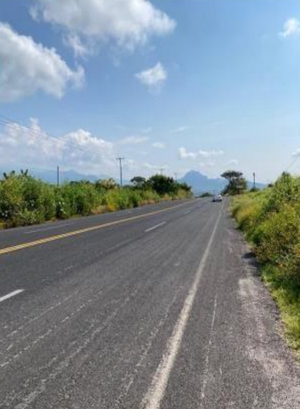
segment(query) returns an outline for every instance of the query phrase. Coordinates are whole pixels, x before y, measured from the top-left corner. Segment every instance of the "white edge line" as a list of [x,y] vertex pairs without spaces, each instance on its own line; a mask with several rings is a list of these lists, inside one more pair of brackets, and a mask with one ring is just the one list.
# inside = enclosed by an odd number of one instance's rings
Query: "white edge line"
[[145,233],[149,232],[161,226],[166,224],[166,221],[163,222],[152,227],[145,230]]
[[23,289],[20,289],[16,290],[2,297],[0,297],[0,302],[2,302],[10,298],[23,292],[25,290]]
[[178,354],[181,344],[184,332],[191,312],[198,288],[199,283],[205,266],[222,213],[220,212],[198,268],[192,285],[185,300],[184,304],[170,338],[169,339],[164,354],[152,380],[151,384],[142,402],[140,407],[144,409],[159,409],[162,400],[164,396],[170,375]]

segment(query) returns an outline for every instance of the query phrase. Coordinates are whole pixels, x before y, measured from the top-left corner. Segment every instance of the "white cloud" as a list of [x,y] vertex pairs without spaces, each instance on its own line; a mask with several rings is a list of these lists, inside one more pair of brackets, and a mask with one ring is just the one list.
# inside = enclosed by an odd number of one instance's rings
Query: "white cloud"
[[164,171],[169,169],[169,166],[167,165],[162,166],[158,165],[154,165],[147,162],[146,162],[142,164],[142,167],[149,170],[154,171],[158,173],[159,172]]
[[151,91],[158,92],[160,91],[161,87],[167,78],[167,73],[165,69],[159,61],[155,66],[149,69],[143,71],[135,75],[137,79]]
[[165,35],[173,31],[176,25],[175,21],[171,19],[168,15],[156,8],[147,0],[69,0],[65,1],[57,0],[39,0],[31,9],[31,16],[37,20],[41,20],[60,27],[68,33],[90,39],[98,40],[102,42],[113,40],[117,45],[127,49],[134,50],[137,46],[146,44],[150,37]]
[[201,150],[194,152],[188,152],[185,147],[180,147],[179,150],[178,149],[180,159],[195,159],[199,157],[203,158],[204,159],[210,159],[210,158],[224,155],[224,152],[221,150],[215,150],[207,151]]
[[73,34],[69,34],[65,36],[64,35],[63,41],[66,46],[68,46],[73,49],[74,55],[77,59],[79,57],[83,58],[86,57],[92,53],[93,51],[90,45],[86,44],[84,44],[80,37],[77,35]]
[[152,145],[152,147],[159,149],[164,149],[166,147],[164,143],[160,142],[154,142]]
[[292,156],[295,158],[299,158],[300,156],[300,148],[298,148],[293,154]]
[[130,145],[134,145],[146,142],[150,139],[149,138],[145,136],[128,136],[130,137],[123,138],[120,142],[121,144]]
[[84,71],[82,67],[78,67],[77,71],[73,71],[57,53],[55,49],[49,49],[40,44],[34,42],[31,37],[20,35],[16,32],[7,24],[0,23],[0,60],[1,64],[0,79],[0,89],[1,87],[0,100],[3,102],[11,102],[33,94],[38,91],[42,91],[57,98],[61,98],[64,94],[68,85],[70,84],[78,87],[82,85],[84,80]]
[[201,150],[199,151],[198,152],[198,156],[199,156],[203,158],[209,158],[219,156],[225,155],[223,154],[225,153],[221,150],[217,150],[219,151],[214,150],[208,151]]
[[196,152],[187,152],[186,148],[184,147],[180,147],[178,151],[180,159],[196,159],[198,155],[198,153]]
[[284,24],[283,31],[279,33],[279,36],[283,38],[298,36],[300,35],[300,22],[298,19],[294,18],[289,18]]
[[114,145],[110,142],[95,136],[86,130],[80,129],[66,134],[59,138],[54,138],[41,129],[36,119],[30,119],[30,125],[27,127],[21,126],[15,123],[8,124],[0,135],[0,152],[2,160],[2,166],[11,167],[55,168],[57,164],[61,164],[66,168],[73,168],[84,173],[90,172],[95,173],[107,173],[114,172],[116,167]]
[[181,133],[186,131],[190,129],[190,127],[186,126],[181,126],[179,127],[172,130],[171,129],[171,133]]
[[[84,129],[79,129],[65,134],[59,137],[54,137],[41,128],[37,119],[31,119],[28,126],[24,126],[12,122],[3,127],[0,133],[0,149],[1,165],[3,168],[14,169],[26,168],[33,169],[56,169],[56,165],[60,165],[64,170],[73,169],[83,174],[105,174],[118,177],[119,168],[116,159],[120,146],[119,142],[113,143],[105,139],[95,135]],[[166,172],[170,168],[166,165],[157,165],[147,162],[140,161],[125,153],[124,168],[124,178],[129,179],[136,175],[143,175],[147,177],[155,173],[159,173],[162,167]],[[135,151],[136,157],[141,158],[140,151]]]

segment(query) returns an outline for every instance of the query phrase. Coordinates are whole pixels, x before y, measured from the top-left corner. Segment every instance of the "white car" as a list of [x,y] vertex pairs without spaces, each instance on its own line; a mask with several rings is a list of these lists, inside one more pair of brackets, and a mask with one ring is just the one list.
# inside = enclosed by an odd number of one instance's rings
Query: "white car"
[[218,195],[214,195],[212,201],[215,202],[222,202],[222,200],[223,200],[221,195],[219,193]]

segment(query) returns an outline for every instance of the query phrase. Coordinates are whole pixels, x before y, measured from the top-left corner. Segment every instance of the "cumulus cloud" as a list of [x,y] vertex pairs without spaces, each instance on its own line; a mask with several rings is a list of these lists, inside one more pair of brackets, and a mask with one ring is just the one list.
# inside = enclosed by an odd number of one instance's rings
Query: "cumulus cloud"
[[279,33],[279,36],[283,38],[293,37],[298,36],[300,35],[300,22],[298,19],[294,18],[289,18],[284,24],[283,31]]
[[224,155],[224,152],[221,150],[211,150],[209,151],[201,150],[194,152],[188,152],[185,147],[180,147],[178,151],[180,160],[181,159],[195,159],[199,157],[205,159],[211,159],[211,158]]
[[178,151],[180,159],[196,159],[198,155],[198,153],[196,152],[187,152],[186,148],[184,147],[180,147]]
[[1,65],[0,78],[0,86],[1,90],[0,97],[0,102],[12,102],[33,94],[38,91],[42,91],[57,98],[61,98],[64,94],[68,85],[72,85],[78,87],[82,85],[84,80],[84,71],[82,67],[78,67],[77,71],[73,71],[57,53],[55,49],[49,49],[37,43],[30,37],[20,35],[16,32],[7,24],[0,23],[0,61]]
[[65,1],[57,0],[39,0],[31,7],[31,16],[37,20],[42,20],[53,25],[58,26],[68,33],[88,39],[98,40],[102,42],[112,40],[119,46],[134,50],[137,46],[146,44],[150,37],[166,35],[174,30],[176,23],[168,15],[156,8],[147,0],[69,0]]
[[22,126],[16,123],[8,123],[0,134],[0,151],[2,159],[2,165],[9,167],[19,167],[54,168],[59,163],[68,168],[73,168],[80,171],[86,172],[105,173],[114,170],[116,165],[114,147],[112,143],[101,138],[95,136],[83,129],[79,129],[73,132],[68,133],[59,138],[55,138],[47,134],[40,126],[37,119],[30,119],[30,123],[28,127]]
[[137,79],[151,91],[158,92],[159,92],[163,84],[167,78],[167,73],[165,69],[159,61],[155,66],[149,69],[143,71],[135,75]]
[[79,57],[83,58],[86,57],[91,54],[92,54],[93,50],[91,44],[84,44],[80,37],[77,35],[73,34],[69,34],[63,37],[63,43],[67,46],[73,49],[74,55],[77,59]]
[[152,145],[153,148],[162,149],[164,149],[166,147],[164,143],[160,142],[154,142]]
[[123,138],[120,142],[121,144],[128,145],[134,145],[146,142],[150,139],[149,138],[145,136],[128,136],[130,137]]
[[[14,169],[26,168],[33,169],[55,169],[58,164],[65,169],[73,169],[83,174],[106,174],[114,176],[118,176],[118,165],[116,158],[119,153],[120,146],[125,149],[126,146],[120,145],[120,142],[111,142],[84,129],[79,129],[69,132],[58,137],[54,137],[43,130],[37,119],[31,118],[27,127],[13,122],[8,122],[0,131],[0,149],[1,165],[3,168]],[[130,156],[127,151],[124,162],[124,177],[128,179],[136,175],[143,175],[147,177],[155,173],[159,173],[161,168],[168,170],[168,165],[158,165],[151,163],[136,160]],[[140,159],[140,152],[138,156]]]

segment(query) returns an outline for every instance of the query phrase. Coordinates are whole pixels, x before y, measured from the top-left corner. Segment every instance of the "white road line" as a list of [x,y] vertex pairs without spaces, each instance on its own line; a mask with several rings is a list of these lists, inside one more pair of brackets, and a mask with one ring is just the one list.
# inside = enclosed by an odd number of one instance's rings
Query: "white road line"
[[10,298],[23,292],[25,290],[23,289],[19,289],[17,290],[16,290],[2,297],[0,297],[0,303]]
[[188,210],[186,211],[182,214],[186,214],[184,215],[191,213],[191,210]]
[[167,223],[165,221],[152,227],[145,230],[146,233],[151,231]]
[[221,212],[220,212],[206,248],[197,271],[192,285],[185,300],[184,304],[170,338],[169,338],[165,352],[152,380],[150,387],[141,404],[141,409],[159,409],[162,400],[164,396],[171,372],[175,362],[181,345],[184,332],[191,312],[201,277],[207,261],[213,241],[221,216]]
[[217,304],[217,294],[215,297],[213,314],[212,319],[210,331],[210,336],[207,350],[206,354],[205,365],[203,372],[203,380],[202,387],[201,400],[200,409],[204,408],[203,407],[203,400],[205,397],[206,388],[208,380],[209,362],[210,358],[211,348],[213,341],[213,337],[215,321],[216,316]]
[[31,231],[24,232],[24,234],[32,234],[38,232],[46,231],[56,229],[62,227],[69,226],[70,224],[70,226],[74,223],[65,223],[63,224],[62,224],[54,226],[43,228],[38,229],[34,230],[29,230]]

